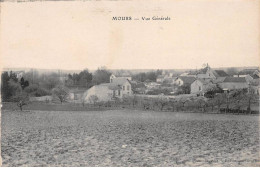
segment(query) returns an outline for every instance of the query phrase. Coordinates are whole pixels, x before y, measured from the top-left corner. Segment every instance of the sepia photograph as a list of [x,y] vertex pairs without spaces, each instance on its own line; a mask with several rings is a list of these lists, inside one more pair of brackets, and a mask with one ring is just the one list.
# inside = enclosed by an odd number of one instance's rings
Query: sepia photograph
[[260,0],[255,0],[0,0],[0,58],[1,80],[0,164],[3,167],[260,167],[259,93],[260,73]]

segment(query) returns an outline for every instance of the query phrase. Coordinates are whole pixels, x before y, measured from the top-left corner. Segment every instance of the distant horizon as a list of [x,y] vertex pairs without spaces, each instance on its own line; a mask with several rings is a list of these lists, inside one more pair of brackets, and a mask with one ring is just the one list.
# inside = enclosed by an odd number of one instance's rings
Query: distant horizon
[[[6,67],[2,69],[2,73],[4,71],[21,71],[34,69],[35,70],[58,71],[65,71],[69,72],[71,71],[75,71],[79,72],[84,70],[86,69],[90,71],[90,72],[93,71],[97,70],[98,68],[97,69],[87,69],[89,68],[81,69],[67,69],[53,68],[55,69],[42,68],[24,67]],[[118,69],[114,69],[106,68],[108,70],[115,71],[119,70],[134,71],[139,71],[160,70],[172,70],[181,71],[194,70],[203,68],[205,67],[201,67],[199,68],[185,68],[181,69],[175,68],[162,69],[158,68],[138,69],[127,69],[122,68]],[[223,69],[223,70],[231,68],[242,69],[259,69],[259,67],[257,66],[249,66],[239,67],[235,66],[227,67],[212,67],[209,65],[212,69]],[[98,67],[100,68],[105,66],[103,66]]]

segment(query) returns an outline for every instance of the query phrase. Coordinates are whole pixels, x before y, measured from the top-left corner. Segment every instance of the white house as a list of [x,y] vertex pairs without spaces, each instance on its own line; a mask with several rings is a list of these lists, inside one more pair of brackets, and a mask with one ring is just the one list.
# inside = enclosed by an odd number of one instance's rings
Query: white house
[[211,87],[215,86],[212,82],[211,80],[207,79],[203,80],[205,79],[198,79],[194,81],[191,85],[191,94],[200,94],[204,95],[205,92]]
[[97,96],[98,100],[99,101],[103,101],[103,102],[107,101],[111,101],[117,98],[121,99],[126,96],[134,94],[133,93],[131,84],[129,80],[124,78],[113,78],[112,83],[106,83],[94,86],[85,92],[83,96],[83,100],[87,103],[90,103],[91,101],[91,96]]
[[197,71],[191,71],[187,74],[182,74],[183,76],[190,77],[195,77],[201,79],[216,79],[222,77],[228,77],[229,75],[223,70],[214,70],[210,67],[207,65],[206,67]]
[[260,75],[258,74],[260,74],[259,69],[245,69],[241,71],[236,75],[233,76],[236,77],[244,77],[249,76],[253,78],[254,79],[258,79]]
[[156,79],[156,82],[161,83],[164,81],[164,76],[162,75],[158,75]]

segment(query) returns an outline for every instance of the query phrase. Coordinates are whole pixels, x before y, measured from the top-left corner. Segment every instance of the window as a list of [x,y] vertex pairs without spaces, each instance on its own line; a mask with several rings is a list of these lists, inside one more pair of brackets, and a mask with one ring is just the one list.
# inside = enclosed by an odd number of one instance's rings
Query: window
[[123,92],[125,90],[125,86],[123,86]]
[[201,91],[201,86],[199,86],[199,91]]
[[120,90],[118,90],[118,94],[120,97]]
[[127,88],[128,92],[130,90],[130,86],[128,84]]

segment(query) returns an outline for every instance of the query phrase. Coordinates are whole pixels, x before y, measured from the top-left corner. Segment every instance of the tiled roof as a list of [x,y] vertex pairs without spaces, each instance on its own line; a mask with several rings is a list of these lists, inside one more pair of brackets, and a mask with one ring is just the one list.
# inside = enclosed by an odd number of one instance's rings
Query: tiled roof
[[212,83],[214,81],[210,79],[196,79],[200,81],[205,85],[206,84]]
[[259,77],[259,76],[255,74],[251,77],[254,79],[258,79]]
[[112,90],[116,90],[121,89],[120,85],[113,83],[106,83],[102,84],[95,86],[99,88],[100,87],[107,87]]
[[123,77],[116,77],[118,78],[114,78],[112,81],[112,83],[119,84],[117,85],[122,85],[126,82],[129,81],[127,78]]
[[227,77],[217,77],[214,81],[213,79],[213,83],[222,83],[225,79]]
[[225,71],[221,70],[213,70],[217,73],[216,77],[225,77],[229,76]]
[[226,82],[239,83],[246,83],[246,81],[245,77],[226,77],[224,81],[222,82]]
[[185,84],[189,84],[193,83],[196,79],[195,77],[189,77],[188,77],[181,76],[177,78],[180,78],[184,83]]

